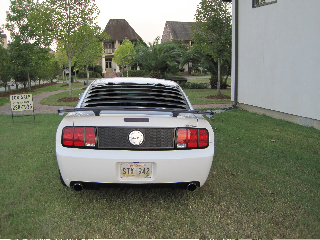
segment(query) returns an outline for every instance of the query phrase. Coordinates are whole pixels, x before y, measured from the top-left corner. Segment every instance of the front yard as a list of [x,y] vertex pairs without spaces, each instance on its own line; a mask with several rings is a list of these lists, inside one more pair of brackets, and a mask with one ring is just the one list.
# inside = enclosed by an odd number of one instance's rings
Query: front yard
[[55,131],[62,117],[56,114],[38,114],[35,121],[28,117],[18,118],[13,125],[10,115],[0,115],[1,132],[0,153],[0,238],[320,238],[320,153],[319,149],[320,131],[240,110],[231,110],[214,116],[210,121],[215,133],[216,152],[209,177],[205,185],[194,192],[166,189],[110,189],[76,192],[61,185],[55,155]]

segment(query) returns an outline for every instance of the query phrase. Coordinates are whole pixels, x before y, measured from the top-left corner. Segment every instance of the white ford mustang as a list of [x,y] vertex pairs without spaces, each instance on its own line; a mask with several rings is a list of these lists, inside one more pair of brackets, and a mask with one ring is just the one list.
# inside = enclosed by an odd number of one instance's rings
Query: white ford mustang
[[212,115],[212,113],[197,111],[193,109],[186,95],[178,84],[172,81],[142,78],[114,78],[97,80],[91,83],[87,88],[74,109],[60,109],[59,114],[68,113],[61,122],[56,133],[56,154],[62,183],[79,191],[85,188],[92,188],[128,184],[143,186],[150,185],[159,185],[185,187],[190,190],[194,190],[204,184],[208,176],[214,156],[214,133],[210,125],[203,115]]

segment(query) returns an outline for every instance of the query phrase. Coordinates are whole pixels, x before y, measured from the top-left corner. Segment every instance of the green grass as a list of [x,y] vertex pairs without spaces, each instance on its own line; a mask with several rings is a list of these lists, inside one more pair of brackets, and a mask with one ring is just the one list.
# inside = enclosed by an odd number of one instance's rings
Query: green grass
[[[188,79],[188,82],[203,83],[210,83],[210,77],[205,77],[203,78],[192,78]],[[228,78],[227,83],[227,84],[231,84],[231,78]]]
[[187,82],[202,83],[209,83],[210,82],[209,78],[191,78],[187,80],[189,81]]
[[[34,95],[36,95],[44,92],[48,92],[60,90],[68,90],[69,87],[64,83],[59,83],[51,86],[39,88],[34,91],[30,92],[24,92],[26,93],[30,93]],[[9,97],[0,97],[0,106],[2,106],[10,102],[10,101]],[[85,87],[83,83],[84,82],[79,82],[81,83],[73,83],[72,86],[73,89],[78,88]],[[14,90],[13,88],[12,90]]]
[[215,130],[215,143],[216,149],[214,161],[206,184],[192,193],[180,190],[162,189],[119,189],[85,190],[79,193],[62,186],[60,182],[54,147],[56,129],[62,117],[56,114],[48,114],[36,115],[35,123],[32,117],[16,118],[13,124],[10,115],[0,115],[1,133],[0,152],[0,238],[252,238],[320,238],[320,152],[319,148],[320,131],[240,110],[233,110],[216,115],[210,122]]
[[[215,89],[184,89],[184,91],[187,95],[190,101],[193,105],[213,104],[223,104],[228,103],[228,104],[232,103],[231,100],[232,99],[208,99],[205,97],[212,95],[217,95],[217,90]],[[231,97],[231,90],[229,89],[224,89],[226,90],[221,90],[221,94],[227,95]]]
[[[57,94],[53,95],[52,95],[46,98],[41,100],[40,103],[41,104],[45,105],[62,106],[66,106],[75,107],[78,102],[79,101],[69,102],[58,102],[58,100],[64,97],[69,97],[69,93],[68,91]],[[78,89],[72,91],[72,96],[75,97],[79,97],[79,93],[80,94],[84,92],[84,90]]]

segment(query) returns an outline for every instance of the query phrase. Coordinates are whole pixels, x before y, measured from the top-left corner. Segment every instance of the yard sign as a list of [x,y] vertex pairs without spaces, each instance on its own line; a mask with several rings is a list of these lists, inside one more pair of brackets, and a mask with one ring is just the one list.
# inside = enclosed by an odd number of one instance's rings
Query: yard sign
[[[13,112],[30,110],[33,111],[33,115],[35,119],[34,111],[33,100],[32,94],[22,94],[20,95],[10,95],[11,108],[12,112],[12,120],[14,116],[13,113]],[[29,115],[24,115],[27,116],[31,116]]]

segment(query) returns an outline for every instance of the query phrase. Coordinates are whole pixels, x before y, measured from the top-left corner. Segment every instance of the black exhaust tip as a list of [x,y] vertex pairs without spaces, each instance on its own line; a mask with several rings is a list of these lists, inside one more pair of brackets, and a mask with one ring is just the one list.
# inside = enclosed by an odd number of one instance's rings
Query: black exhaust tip
[[192,183],[190,183],[189,185],[188,183],[187,190],[190,191],[195,191],[197,187],[196,184]]
[[76,183],[73,185],[73,189],[76,191],[78,191],[78,192],[83,190],[83,185],[80,183]]

